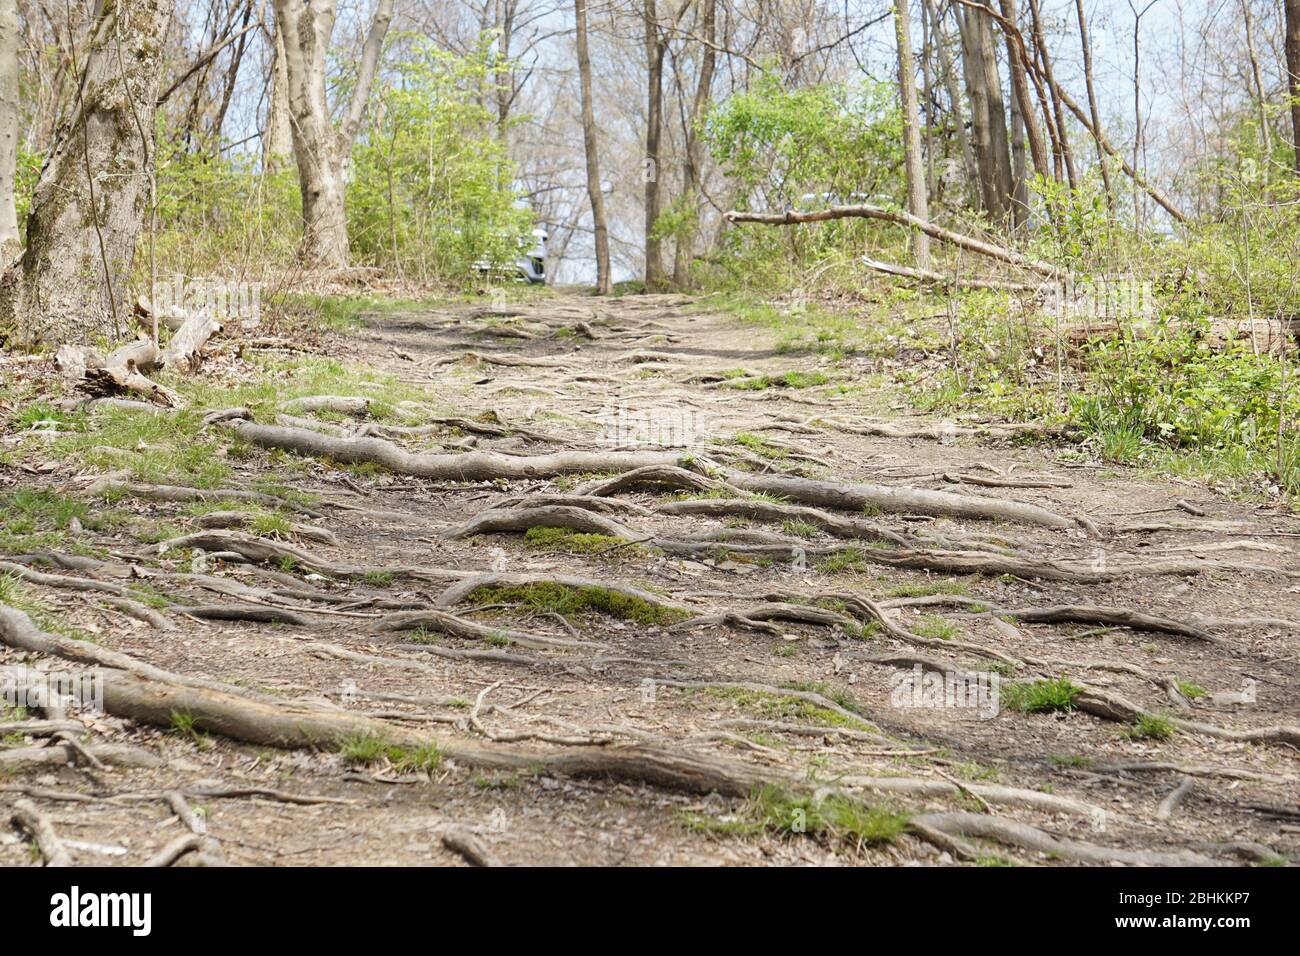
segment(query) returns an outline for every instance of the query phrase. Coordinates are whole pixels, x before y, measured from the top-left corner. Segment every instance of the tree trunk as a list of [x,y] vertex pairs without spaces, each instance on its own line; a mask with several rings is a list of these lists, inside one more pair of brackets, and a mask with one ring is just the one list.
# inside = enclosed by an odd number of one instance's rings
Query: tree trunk
[[352,143],[363,121],[383,42],[392,18],[394,0],[379,0],[370,25],[349,106],[340,129],[334,127],[325,90],[326,56],[336,17],[336,0],[275,0],[277,33],[282,35],[293,148],[299,175],[304,227],[300,256],[310,268],[346,269],[349,249],[345,203],[345,184]]
[[963,67],[972,108],[972,136],[984,209],[994,224],[1001,224],[1009,214],[1013,185],[1004,104],[990,27],[985,13],[968,8],[954,9],[962,37]]
[[1023,227],[1027,221],[1030,209],[1026,157],[1026,126],[1020,102],[1017,97],[1013,97],[1011,104],[1011,147],[1013,178],[1013,200],[1012,211],[1013,225],[1017,228]]
[[[1035,108],[1029,89],[1026,72],[1030,66],[1022,59],[1022,48],[1009,31],[1005,31],[1009,70],[1015,107],[1019,114],[1024,136],[1027,141],[1035,172],[1046,178],[1051,175],[1047,158],[1047,151],[1035,118]],[[1015,0],[1001,0],[1001,12],[1008,22],[1014,25],[1018,25],[1018,15]],[[1022,221],[1023,206],[1017,201],[1017,225]]]
[[661,194],[659,180],[663,98],[662,81],[666,44],[661,38],[656,19],[656,0],[645,0],[644,12],[645,30],[645,47],[648,67],[647,78],[647,117],[645,165],[643,169],[645,198],[644,239],[646,260],[645,280],[648,291],[663,288],[665,281],[661,240],[652,234],[661,211]]
[[1285,50],[1295,156],[1295,172],[1300,176],[1300,0],[1285,0]]
[[[957,147],[968,183],[974,184],[978,183],[979,173],[966,127],[961,98],[953,63],[948,51],[948,36],[944,28],[942,16],[937,16],[935,23],[936,41],[935,46],[938,53],[943,82],[949,98]],[[933,0],[922,0],[929,6]]]
[[[18,57],[20,28],[16,0],[0,0],[0,269],[13,257],[6,250],[6,244],[18,242],[19,237],[16,210],[16,167],[18,132],[20,119]],[[9,251],[15,254],[17,250],[10,247]]]
[[[929,220],[928,201],[922,156],[919,120],[910,32],[910,17],[907,0],[895,0],[895,18],[899,88],[903,118],[904,150],[909,212],[918,219]],[[914,260],[917,268],[930,269],[929,236],[918,230],[912,230],[912,247]]]
[[288,100],[288,82],[283,37],[277,27],[275,38],[271,82],[271,94],[267,117],[264,144],[264,166],[270,172],[276,172],[281,168],[285,158],[291,155],[293,146]]
[[1070,142],[1062,104],[1058,92],[1050,55],[1045,42],[1039,5],[1039,0],[1030,0],[1030,4],[1035,51],[1050,94],[1053,111],[1052,116],[1044,118],[1046,123],[1055,125],[1054,141],[1058,150],[1058,156],[1064,164],[1068,182],[1071,188],[1077,188],[1079,184],[1077,171]]
[[690,267],[693,257],[693,244],[699,208],[699,185],[702,162],[699,140],[699,131],[710,97],[716,62],[715,33],[717,0],[703,0],[701,32],[701,65],[686,134],[685,153],[683,172],[683,202],[687,204],[691,214],[677,238],[674,253],[673,284],[680,289],[690,284]]
[[0,337],[23,343],[86,343],[96,336],[120,337],[124,330],[130,273],[136,242],[147,211],[150,175],[154,157],[153,120],[161,70],[161,47],[175,0],[120,0],[105,7],[89,37],[78,90],[71,98],[35,190],[27,220],[27,247],[21,260],[9,267],[0,283]]
[[[1099,108],[1093,79],[1092,54],[1083,5],[1083,0],[1076,0],[1076,10],[1079,26],[1086,88],[1093,134],[1098,154],[1099,164],[1110,214],[1113,218],[1115,210],[1115,194],[1110,174],[1107,152],[1102,140],[1102,127]],[[1297,169],[1300,169],[1300,147],[1297,147]],[[1287,0],[1288,4],[1295,3],[1300,9],[1300,0]]]
[[610,261],[608,233],[599,169],[597,140],[593,106],[591,69],[588,45],[586,14],[586,0],[574,0],[575,9],[577,54],[581,91],[581,109],[585,151],[588,194],[592,213],[597,271],[597,295],[608,295],[611,290]]

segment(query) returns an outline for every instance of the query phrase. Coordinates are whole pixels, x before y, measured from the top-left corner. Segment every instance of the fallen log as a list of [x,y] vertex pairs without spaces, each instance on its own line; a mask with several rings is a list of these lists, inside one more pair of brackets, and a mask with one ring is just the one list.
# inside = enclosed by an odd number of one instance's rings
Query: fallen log
[[192,314],[174,333],[167,347],[158,358],[159,364],[168,369],[185,368],[192,368],[204,346],[211,337],[221,331],[223,326],[210,312]]
[[935,239],[983,256],[1008,263],[1047,276],[1056,276],[1059,270],[1051,264],[977,238],[952,231],[905,212],[867,204],[832,206],[826,209],[810,212],[797,212],[790,210],[779,213],[766,213],[730,211],[724,215],[729,222],[749,222],[770,225],[788,225],[848,218],[867,218],[890,222],[923,232]]

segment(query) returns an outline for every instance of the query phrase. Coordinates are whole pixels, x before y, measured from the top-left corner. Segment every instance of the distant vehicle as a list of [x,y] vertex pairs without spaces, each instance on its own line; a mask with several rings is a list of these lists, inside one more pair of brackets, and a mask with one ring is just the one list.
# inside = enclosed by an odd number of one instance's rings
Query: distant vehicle
[[[541,228],[533,228],[530,237],[520,238],[520,253],[510,266],[494,266],[486,260],[480,260],[474,264],[475,270],[484,275],[508,276],[513,274],[531,284],[544,284],[546,280],[546,244],[549,238],[548,232]],[[529,209],[528,203],[522,200],[516,203],[517,209]]]
[[544,284],[546,280],[545,266],[546,254],[546,246],[549,236],[542,228],[533,228],[532,233],[533,245],[524,252],[516,261],[516,267],[521,277],[531,284]]

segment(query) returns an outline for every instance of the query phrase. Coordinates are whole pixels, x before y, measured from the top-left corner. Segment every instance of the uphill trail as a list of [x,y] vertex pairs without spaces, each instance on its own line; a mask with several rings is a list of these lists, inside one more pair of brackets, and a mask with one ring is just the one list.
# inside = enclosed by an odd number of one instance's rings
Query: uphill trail
[[[79,547],[0,555],[10,600],[0,604],[0,686],[17,695],[50,669],[99,677],[105,713],[88,715],[58,705],[0,712],[0,865],[63,857],[82,864],[1033,864],[1277,864],[1300,857],[1300,520],[1275,506],[1230,500],[1197,486],[1096,464],[1034,427],[926,419],[873,393],[865,360],[780,349],[773,333],[684,296],[588,297],[562,293],[517,304],[468,304],[368,315],[359,328],[320,336],[302,347],[401,388],[401,398],[356,389],[203,409],[231,470],[222,487],[203,491],[65,463],[40,472],[8,467],[0,491],[55,486],[168,529],[149,544],[78,523]],[[196,375],[237,377],[248,356],[226,349]]]

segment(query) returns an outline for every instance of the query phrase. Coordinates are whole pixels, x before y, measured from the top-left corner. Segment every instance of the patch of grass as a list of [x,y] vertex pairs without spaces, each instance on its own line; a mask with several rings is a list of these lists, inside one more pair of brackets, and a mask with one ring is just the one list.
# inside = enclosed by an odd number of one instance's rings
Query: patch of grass
[[339,744],[339,752],[349,764],[369,766],[386,762],[399,771],[431,771],[439,768],[443,756],[441,750],[432,742],[412,747],[395,743],[380,735],[369,733],[357,733],[344,738]]
[[1047,757],[1049,763],[1055,766],[1083,769],[1090,769],[1094,764],[1094,760],[1090,757],[1083,755],[1050,753]]
[[818,799],[808,795],[797,795],[769,785],[756,791],[737,813],[723,816],[712,816],[689,812],[679,814],[679,822],[690,831],[724,837],[743,837],[768,832],[788,837],[806,836],[831,844],[850,845],[857,849],[870,845],[889,844],[905,832],[908,825],[908,817],[887,807],[869,804],[840,794],[830,794]]
[[806,372],[795,370],[774,376],[764,375],[749,377],[728,376],[726,387],[747,390],[765,390],[771,388],[782,388],[801,389],[823,385],[829,381],[829,376],[819,371]]
[[340,332],[354,331],[365,326],[367,316],[428,310],[442,303],[436,299],[394,299],[359,296],[333,296],[292,293],[284,296],[285,310],[310,317],[316,326]]
[[1176,685],[1180,693],[1185,697],[1189,699],[1195,699],[1203,697],[1207,695],[1207,690],[1198,684],[1189,681],[1177,680]]
[[1119,463],[1131,463],[1136,461],[1142,456],[1143,446],[1143,435],[1139,429],[1123,425],[1116,425],[1105,429],[1097,435],[1100,455],[1104,460]]
[[185,711],[171,710],[169,717],[171,732],[178,736],[186,738],[200,745],[205,745],[208,741],[207,736],[202,731],[197,717],[189,712]]
[[252,532],[260,536],[274,538],[289,538],[292,533],[292,521],[282,513],[276,512],[263,511],[255,514],[250,526]]
[[924,597],[938,595],[957,595],[964,596],[969,594],[969,589],[965,583],[957,581],[939,581],[934,583],[920,584],[907,583],[895,586],[886,592],[886,596],[892,598],[903,598]]
[[621,551],[628,550],[642,550],[639,545],[626,544],[622,539],[615,536],[596,533],[579,532],[568,528],[540,526],[529,528],[525,533],[524,538],[526,546],[542,550],[573,554],[595,554],[617,548]]
[[743,447],[762,457],[772,460],[780,460],[788,457],[788,452],[783,449],[771,445],[760,436],[749,432],[737,432],[732,439],[733,443]]
[[914,629],[917,634],[930,639],[950,640],[958,636],[960,630],[955,624],[937,615],[923,615]]
[[1138,720],[1124,730],[1125,736],[1132,740],[1148,739],[1153,740],[1166,740],[1174,735],[1176,728],[1171,719],[1166,716],[1157,714],[1143,714]]
[[174,603],[172,599],[149,585],[138,583],[127,585],[128,590],[133,598],[149,607],[156,609],[163,609],[169,607]]
[[907,829],[908,817],[886,808],[872,805],[837,794],[828,795],[819,801],[810,796],[792,795],[775,787],[765,787],[752,798],[750,811],[765,829],[789,835],[803,834],[852,843],[860,846],[892,842]]
[[863,571],[867,567],[863,554],[859,548],[847,548],[836,551],[824,558],[815,565],[815,569],[822,573],[830,574],[848,571]]
[[219,439],[214,433],[202,431],[202,416],[192,408],[164,414],[114,408],[95,411],[85,431],[62,436],[49,446],[55,457],[72,457],[86,464],[108,470],[127,469],[136,480],[149,483],[186,485],[202,488],[217,488],[229,477],[231,470],[225,459]]
[[[828,727],[848,727],[858,729],[872,729],[865,721],[853,718],[794,696],[778,695],[763,691],[754,691],[741,688],[711,687],[703,690],[706,695],[717,699],[729,701],[744,709],[753,711],[768,719],[779,720],[796,720]],[[794,690],[803,689],[793,686]]]
[[365,572],[361,575],[361,579],[366,583],[378,587],[389,587],[395,582],[395,575],[393,571],[379,570],[370,570]]
[[572,587],[554,582],[540,582],[532,584],[477,588],[468,598],[476,603],[521,605],[540,611],[557,613],[563,616],[601,613],[645,626],[671,624],[689,617],[689,612],[659,606],[637,597],[597,586]]
[[32,596],[22,580],[18,576],[11,573],[0,574],[0,602],[26,614],[38,628],[73,639],[94,643],[93,635],[65,623],[56,616],[38,599]]
[[471,785],[482,791],[491,791],[519,789],[522,785],[522,779],[516,775],[495,774],[491,776],[479,774],[471,778]]
[[783,532],[789,535],[797,537],[807,538],[815,536],[820,532],[820,528],[808,522],[798,519],[791,519],[783,522],[781,526]]
[[1011,708],[1026,713],[1057,712],[1069,712],[1075,708],[1074,699],[1083,690],[1064,677],[1050,680],[1042,680],[1004,684],[1000,691],[1002,703]]

